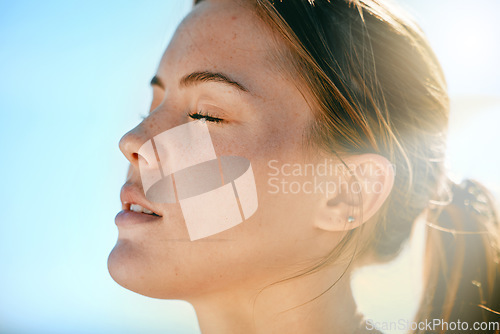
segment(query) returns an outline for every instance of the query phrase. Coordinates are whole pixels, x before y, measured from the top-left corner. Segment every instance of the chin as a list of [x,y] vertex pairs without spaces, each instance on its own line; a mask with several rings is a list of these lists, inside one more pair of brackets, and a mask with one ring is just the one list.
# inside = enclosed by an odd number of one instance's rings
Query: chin
[[162,299],[182,299],[185,294],[181,288],[180,282],[174,282],[178,277],[173,269],[167,276],[163,271],[163,273],[154,265],[150,259],[146,258],[134,247],[132,243],[126,240],[119,240],[109,255],[107,263],[109,273],[114,281],[124,288],[134,292],[148,297]]

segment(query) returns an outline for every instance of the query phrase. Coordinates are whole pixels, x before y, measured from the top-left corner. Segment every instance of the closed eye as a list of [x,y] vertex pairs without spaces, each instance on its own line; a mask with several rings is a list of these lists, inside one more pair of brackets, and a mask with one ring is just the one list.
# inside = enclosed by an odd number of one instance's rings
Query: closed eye
[[193,119],[196,120],[200,120],[204,119],[209,122],[218,123],[223,123],[224,121],[224,119],[216,117],[214,117],[207,113],[195,112],[197,113],[189,113],[188,116]]

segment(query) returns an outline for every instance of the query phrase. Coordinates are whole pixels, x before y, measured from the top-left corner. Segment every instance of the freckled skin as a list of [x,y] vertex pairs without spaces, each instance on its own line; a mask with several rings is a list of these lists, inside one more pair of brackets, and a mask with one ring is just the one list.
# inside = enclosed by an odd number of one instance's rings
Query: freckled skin
[[[150,116],[121,139],[125,155],[132,155],[148,139],[161,132],[189,121],[188,112],[205,109],[215,116],[224,112],[225,124],[209,124],[209,129],[217,156],[232,155],[247,157],[251,162],[256,181],[259,203],[257,212],[248,220],[226,231],[207,238],[190,242],[179,204],[166,204],[162,206],[162,224],[119,229],[119,239],[109,258],[109,269],[112,276],[118,283],[131,290],[151,297],[189,300],[224,290],[250,289],[255,291],[296,271],[297,265],[325,255],[334,246],[329,239],[327,248],[318,243],[323,237],[312,223],[321,194],[313,195],[270,194],[268,185],[269,161],[308,163],[310,154],[302,145],[303,135],[312,119],[311,110],[294,83],[271,62],[269,55],[276,47],[275,40],[266,26],[256,18],[255,14],[236,2],[220,1],[204,1],[194,9],[180,25],[161,60],[157,73],[165,85],[165,90],[155,86]],[[207,83],[193,87],[180,88],[178,84],[181,77],[195,71],[216,71],[223,72],[249,89],[249,94],[219,84]],[[141,185],[137,163],[131,163],[128,182]]]

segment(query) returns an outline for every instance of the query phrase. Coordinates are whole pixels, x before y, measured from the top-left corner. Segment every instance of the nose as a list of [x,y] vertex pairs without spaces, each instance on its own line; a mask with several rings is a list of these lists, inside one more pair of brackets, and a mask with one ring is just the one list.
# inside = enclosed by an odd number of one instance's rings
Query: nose
[[[159,168],[157,159],[166,158],[157,152],[153,138],[159,134],[177,126],[185,122],[184,118],[173,112],[159,112],[155,109],[139,124],[128,132],[120,139],[119,146],[120,150],[129,161],[132,167],[138,169],[140,168],[155,169]],[[161,110],[171,110],[164,105]],[[172,106],[172,110],[175,110]],[[158,111],[160,111],[158,106]]]
[[[127,159],[131,164],[133,166],[137,168],[139,167],[139,158],[140,156],[139,151],[142,145],[149,139],[147,134],[144,130],[142,122],[134,128],[128,132],[120,139],[119,143],[119,147],[121,151]],[[151,162],[156,160],[156,157],[152,156],[145,156],[144,149],[141,153],[141,157],[147,162]]]

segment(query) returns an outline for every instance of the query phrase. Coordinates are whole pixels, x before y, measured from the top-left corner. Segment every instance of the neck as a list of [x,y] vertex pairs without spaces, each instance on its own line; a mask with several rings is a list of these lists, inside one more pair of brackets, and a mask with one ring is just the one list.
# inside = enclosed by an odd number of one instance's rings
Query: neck
[[190,301],[196,310],[202,334],[211,334],[239,333],[248,334],[287,333],[358,333],[361,325],[362,317],[356,311],[356,306],[352,294],[349,273],[345,274],[331,289],[320,295],[340,277],[341,272],[337,270],[324,270],[261,289],[233,289],[229,291],[222,291]]

